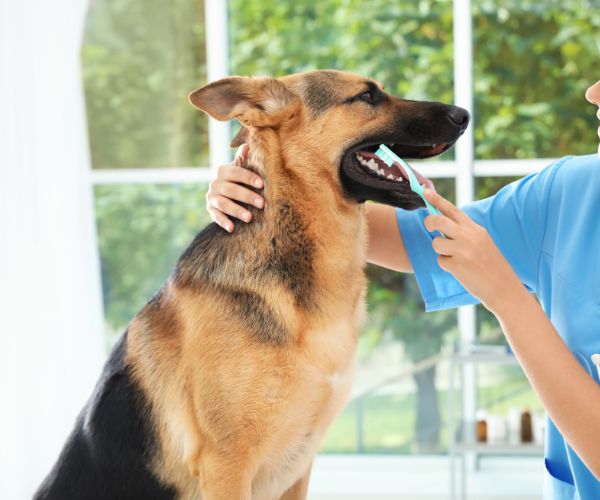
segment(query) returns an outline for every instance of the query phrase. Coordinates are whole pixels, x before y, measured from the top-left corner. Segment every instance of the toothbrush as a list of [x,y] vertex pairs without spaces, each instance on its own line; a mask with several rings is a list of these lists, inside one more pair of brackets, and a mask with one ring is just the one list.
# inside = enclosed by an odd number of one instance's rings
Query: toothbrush
[[429,203],[425,197],[423,188],[419,183],[411,167],[403,160],[399,157],[384,144],[381,144],[375,154],[378,157],[390,167],[396,162],[402,166],[408,177],[411,190],[420,196],[426,204],[431,214],[438,215],[440,214],[439,210]]
[[[425,203],[430,213],[434,215],[439,215],[441,212],[428,202],[424,195],[424,191],[412,169],[406,162],[399,157],[384,144],[381,144],[375,154],[378,157],[390,168],[395,162],[399,163],[406,173],[409,179],[410,189],[421,197]],[[439,233],[444,237],[443,233]]]

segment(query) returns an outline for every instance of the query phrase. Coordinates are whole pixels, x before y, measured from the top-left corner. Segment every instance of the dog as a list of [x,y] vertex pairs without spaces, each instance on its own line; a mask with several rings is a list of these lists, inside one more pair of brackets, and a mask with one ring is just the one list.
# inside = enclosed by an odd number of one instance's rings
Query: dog
[[114,499],[294,500],[305,499],[312,461],[326,431],[347,400],[352,381],[357,334],[365,313],[365,257],[367,241],[364,201],[371,200],[407,209],[424,205],[397,168],[380,164],[373,153],[382,142],[404,158],[428,158],[448,150],[465,130],[470,117],[464,109],[439,103],[403,100],[386,93],[378,82],[352,73],[328,70],[295,74],[276,79],[265,77],[228,77],[190,93],[190,103],[218,120],[238,119],[242,126],[231,146],[249,142],[251,154],[247,166],[265,178],[265,209],[253,210],[253,224],[238,224],[230,235],[213,223],[200,232],[181,256],[166,283],[137,314],[112,351],[100,379],[53,468],[36,493],[36,500],[101,500]]

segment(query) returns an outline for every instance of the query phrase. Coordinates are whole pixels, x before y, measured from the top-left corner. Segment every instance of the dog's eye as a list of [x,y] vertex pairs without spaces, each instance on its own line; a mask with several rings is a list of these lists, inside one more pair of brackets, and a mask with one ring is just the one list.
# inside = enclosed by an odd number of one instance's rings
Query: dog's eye
[[369,86],[368,90],[364,90],[360,93],[355,95],[352,97],[347,99],[346,102],[350,104],[355,102],[360,101],[367,103],[374,106],[380,103],[385,100],[385,95],[375,87]]

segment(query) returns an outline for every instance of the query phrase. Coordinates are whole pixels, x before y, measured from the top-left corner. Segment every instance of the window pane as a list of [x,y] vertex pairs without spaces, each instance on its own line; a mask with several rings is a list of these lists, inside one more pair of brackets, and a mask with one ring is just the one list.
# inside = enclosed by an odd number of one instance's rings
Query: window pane
[[99,0],[93,2],[88,15],[82,57],[92,162],[94,168],[115,168],[185,166],[207,165],[207,117],[188,103],[187,94],[206,82],[206,59],[204,37],[203,1],[179,0]]
[[209,221],[204,198],[208,186],[193,184],[180,185],[138,185],[98,186],[95,190],[95,201],[100,251],[106,327],[110,344],[114,341],[137,312],[162,285],[179,256],[195,236]]
[[[507,419],[512,411],[520,412],[527,410],[535,415],[536,420],[543,418],[544,412],[542,404],[526,378],[521,368],[516,364],[509,364],[479,363],[477,367],[477,403],[478,407],[485,410],[487,414],[501,416]],[[506,436],[509,442],[510,437]]]
[[595,108],[584,100],[585,89],[600,77],[598,69],[598,49],[600,45],[600,10],[592,6],[593,1],[567,0],[559,2],[542,2],[535,0],[511,0],[499,3],[491,0],[474,0],[474,21],[475,123],[476,154],[478,158],[515,158],[558,157],[568,154],[588,154],[596,151],[597,147]]

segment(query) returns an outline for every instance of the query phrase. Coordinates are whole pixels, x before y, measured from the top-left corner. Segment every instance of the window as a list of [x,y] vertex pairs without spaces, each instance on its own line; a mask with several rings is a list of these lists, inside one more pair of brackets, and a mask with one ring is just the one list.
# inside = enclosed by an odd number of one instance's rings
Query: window
[[82,53],[92,161],[95,204],[100,249],[107,341],[110,346],[135,314],[164,281],[177,258],[198,230],[209,221],[204,205],[204,196],[210,176],[208,165],[208,119],[188,104],[187,93],[206,83],[206,67],[204,3],[186,0],[163,2],[156,0],[113,0],[94,2],[89,12]]
[[[594,114],[583,98],[584,90],[596,74],[600,12],[588,1],[472,0],[374,0],[367,6],[359,0],[309,0],[301,2],[274,0],[217,0],[205,3],[188,0],[98,0],[90,10],[83,55],[99,242],[101,251],[107,339],[110,344],[165,278],[181,251],[208,219],[204,209],[204,195],[212,166],[229,157],[230,127],[210,123],[187,103],[187,92],[228,73],[281,75],[302,70],[334,68],[359,72],[382,81],[390,92],[409,98],[447,101],[473,108],[474,125],[453,151],[419,166],[443,194],[459,204],[490,195],[510,181],[549,164],[549,158],[595,151]],[[345,453],[440,453],[446,450],[447,351],[458,341],[504,342],[496,322],[482,307],[424,315],[414,278],[370,267],[369,318],[360,340],[357,378],[351,402],[327,436],[323,451]],[[512,367],[493,375],[483,375],[478,388],[473,372],[465,371],[464,400],[467,415],[473,415],[477,400],[500,412],[511,405],[539,406],[521,373]]]

